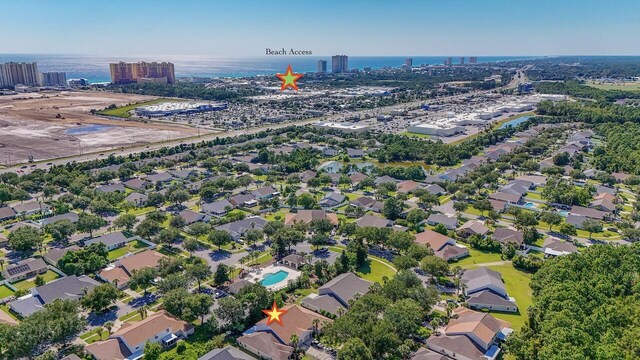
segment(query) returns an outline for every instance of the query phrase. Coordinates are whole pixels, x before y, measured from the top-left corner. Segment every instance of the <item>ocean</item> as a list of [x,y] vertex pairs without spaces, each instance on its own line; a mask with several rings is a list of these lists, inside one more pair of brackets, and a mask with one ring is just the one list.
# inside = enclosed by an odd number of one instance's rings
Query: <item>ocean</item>
[[[169,56],[111,57],[79,55],[0,54],[0,63],[11,62],[37,62],[40,72],[52,72],[57,71],[66,72],[67,79],[86,78],[92,83],[110,82],[109,63],[121,61],[131,62],[146,61],[168,61],[174,63],[177,77],[240,77],[260,75],[269,75],[279,72],[284,72],[290,63],[295,72],[315,72],[318,59],[326,60],[328,71],[331,71],[331,56],[298,56],[294,57],[280,56],[270,56],[247,58],[219,58],[207,56]],[[349,56],[349,69],[369,67],[373,69],[379,69],[388,66],[397,68],[403,65],[405,58],[409,57],[413,58],[413,66],[438,64],[442,64],[446,56],[381,56],[377,57],[365,56]],[[494,62],[523,59],[538,58],[535,56],[490,56],[482,57],[478,56],[478,63]],[[459,61],[459,57],[453,57],[454,65]],[[468,56],[464,59],[468,63]]]

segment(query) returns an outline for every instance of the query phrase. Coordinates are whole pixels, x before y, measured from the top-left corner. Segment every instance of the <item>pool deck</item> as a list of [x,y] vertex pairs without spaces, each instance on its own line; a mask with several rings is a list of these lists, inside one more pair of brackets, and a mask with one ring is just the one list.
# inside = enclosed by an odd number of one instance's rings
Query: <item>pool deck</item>
[[285,288],[290,280],[294,280],[300,277],[301,272],[288,267],[283,266],[279,265],[271,265],[263,269],[254,270],[247,276],[247,280],[253,283],[258,283],[263,280],[265,276],[276,273],[279,271],[287,272],[288,276],[281,281],[275,284],[271,285],[265,286],[268,290],[276,291]]

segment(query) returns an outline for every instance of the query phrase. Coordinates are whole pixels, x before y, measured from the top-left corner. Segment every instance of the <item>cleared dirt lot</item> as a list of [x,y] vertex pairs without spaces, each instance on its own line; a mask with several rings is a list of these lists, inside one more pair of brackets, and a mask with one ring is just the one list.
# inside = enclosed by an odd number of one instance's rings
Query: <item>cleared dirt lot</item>
[[112,104],[120,106],[154,99],[156,97],[100,92],[50,92],[13,95],[0,97],[0,164],[4,165],[27,161],[31,155],[35,161],[85,153],[143,144],[197,135],[197,129],[176,125],[119,120],[96,116],[89,113],[93,109],[100,110]]

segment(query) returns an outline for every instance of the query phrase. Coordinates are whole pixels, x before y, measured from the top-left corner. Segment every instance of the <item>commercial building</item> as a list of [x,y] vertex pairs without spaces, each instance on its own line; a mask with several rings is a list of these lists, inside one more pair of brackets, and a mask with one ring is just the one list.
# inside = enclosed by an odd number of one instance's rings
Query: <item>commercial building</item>
[[87,86],[89,85],[89,81],[88,80],[84,78],[79,78],[81,79],[72,79],[68,80],[68,85],[72,87],[78,87]]
[[464,132],[464,127],[451,125],[441,124],[423,123],[410,126],[407,128],[407,132],[427,135],[444,136],[452,136]]
[[475,56],[471,56],[473,57],[469,57],[469,63],[472,64],[476,64],[477,62],[477,57]]
[[317,73],[326,73],[327,69],[327,61],[323,60],[318,60],[317,63]]
[[119,62],[119,63],[110,63],[111,82],[115,84],[123,84],[141,82],[150,82],[175,83],[175,77],[174,64],[169,62],[145,62],[131,63]]
[[10,63],[0,64],[0,87],[11,87],[16,85],[37,86],[41,86],[41,80],[36,62],[30,63],[26,63],[8,62]]
[[136,115],[140,117],[159,117],[175,115],[181,115],[205,112],[223,110],[227,108],[227,103],[216,103],[192,102],[168,102],[155,105],[144,106],[135,108]]
[[338,73],[347,72],[348,70],[348,56],[344,55],[334,55],[332,58],[332,72],[334,73]]
[[334,129],[346,132],[354,132],[356,133],[368,131],[370,127],[368,125],[360,124],[356,124],[348,122],[339,123],[333,122],[318,122],[313,125],[314,127],[326,129]]
[[42,73],[42,84],[45,86],[67,86],[66,73],[64,72],[44,72],[46,73]]

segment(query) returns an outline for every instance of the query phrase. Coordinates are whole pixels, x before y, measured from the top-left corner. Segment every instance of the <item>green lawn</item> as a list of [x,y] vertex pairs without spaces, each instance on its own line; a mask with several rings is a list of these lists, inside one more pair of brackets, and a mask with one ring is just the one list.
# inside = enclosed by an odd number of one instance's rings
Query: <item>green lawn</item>
[[[90,344],[97,341],[104,340],[108,339],[109,333],[106,329],[100,328],[96,328],[79,336],[79,338],[83,340],[88,344]],[[97,332],[100,330],[100,333]]]
[[13,295],[13,293],[15,292],[5,285],[1,285],[3,286],[0,286],[0,299]]
[[[21,289],[28,290],[37,286],[34,284],[35,276],[34,278],[22,280],[13,284],[12,285],[18,289]],[[50,270],[49,270],[44,274],[41,276],[45,279],[45,283],[47,283],[51,281],[60,277],[58,274]]]
[[108,256],[108,260],[114,260],[119,258],[125,255],[130,252],[132,253],[137,252],[148,247],[148,245],[138,240],[133,240],[125,245],[124,247],[116,249],[109,251]]
[[523,326],[527,318],[527,310],[532,304],[532,291],[529,285],[531,278],[531,274],[523,272],[514,268],[510,263],[505,265],[497,266],[490,266],[491,269],[501,273],[509,296],[514,297],[519,309],[519,314],[501,313],[491,312],[497,318],[510,322],[513,329],[518,330]]
[[474,267],[478,264],[497,262],[503,261],[500,253],[494,253],[479,251],[468,246],[470,256],[461,259],[457,262],[454,262],[450,265],[454,267],[457,265],[463,268],[467,268]]
[[[383,277],[391,278],[397,272],[393,264],[386,260],[376,257],[370,255],[368,262],[357,269],[357,274],[361,277],[367,280],[380,283],[383,283]],[[328,249],[334,252],[340,253],[346,248],[343,246],[329,246]]]
[[138,311],[134,311],[130,313],[123,316],[118,319],[123,322],[127,322],[131,321],[133,322],[138,321],[143,319]]
[[590,81],[586,83],[589,86],[604,90],[613,90],[634,91],[640,91],[640,82],[629,82],[607,83],[598,83]]
[[542,200],[542,198],[540,194],[536,193],[528,192],[526,196],[526,198],[528,198],[536,200]]
[[0,311],[4,311],[7,314],[12,318],[15,320],[19,320],[17,316],[15,314],[11,312],[7,304],[2,304],[4,305],[0,305]]
[[357,269],[357,274],[364,279],[375,282],[383,284],[383,277],[391,278],[396,274],[396,270],[388,266],[380,260],[370,256],[368,261]]
[[422,138],[426,139],[431,138],[431,135],[415,133],[411,133],[407,131],[406,131],[399,134],[400,135],[417,138]]
[[112,109],[107,109],[96,112],[101,115],[117,117],[124,118],[130,118],[131,114],[128,112],[133,110],[137,107],[162,103],[167,102],[172,102],[183,101],[185,100],[170,99],[163,98],[159,99],[137,103]]

